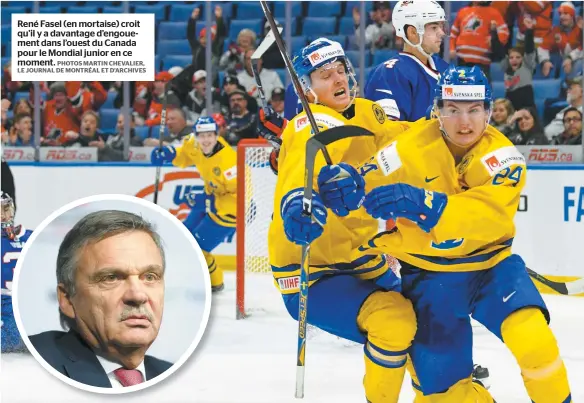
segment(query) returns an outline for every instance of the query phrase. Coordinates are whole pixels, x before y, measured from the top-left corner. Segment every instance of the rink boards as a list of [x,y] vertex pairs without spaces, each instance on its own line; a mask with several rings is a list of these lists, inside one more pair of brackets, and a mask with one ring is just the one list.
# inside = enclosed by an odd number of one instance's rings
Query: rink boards
[[[530,268],[553,279],[569,280],[584,277],[584,265],[582,261],[582,249],[584,245],[584,165],[531,165],[528,170],[526,186],[522,194],[519,210],[516,216],[517,233],[513,244],[514,252],[522,256]],[[33,229],[52,212],[68,202],[91,195],[111,193],[132,195],[151,200],[153,199],[155,168],[147,164],[108,163],[45,163],[11,162],[17,190],[17,222]],[[203,192],[203,183],[196,169],[179,169],[165,166],[161,171],[162,188],[159,195],[159,204],[181,219],[185,218],[189,210],[184,195],[193,190]],[[235,236],[216,248],[217,255],[221,255],[223,264],[234,268]],[[551,291],[545,287],[541,290],[545,292]]]

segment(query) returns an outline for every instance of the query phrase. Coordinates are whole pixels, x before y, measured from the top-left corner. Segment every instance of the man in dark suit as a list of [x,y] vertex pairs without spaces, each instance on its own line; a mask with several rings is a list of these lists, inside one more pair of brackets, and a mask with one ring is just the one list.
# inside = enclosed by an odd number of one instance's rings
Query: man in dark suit
[[68,232],[60,246],[57,261],[57,292],[62,327],[69,332],[49,331],[28,337],[34,347],[48,364],[67,377],[90,386],[109,388],[133,386],[154,378],[170,368],[171,363],[146,355],[147,350],[157,337],[163,314],[165,257],[160,238],[151,225],[139,216],[128,212],[113,210],[105,210],[89,214],[83,218]]

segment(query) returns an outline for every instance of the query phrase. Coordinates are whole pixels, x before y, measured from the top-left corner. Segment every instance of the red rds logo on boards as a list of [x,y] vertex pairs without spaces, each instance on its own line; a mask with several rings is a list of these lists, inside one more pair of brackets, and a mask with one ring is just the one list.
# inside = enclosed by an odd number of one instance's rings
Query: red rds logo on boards
[[[190,207],[187,201],[187,195],[194,191],[200,193],[204,192],[204,185],[199,173],[192,171],[181,170],[172,172],[165,173],[160,180],[159,187],[158,201],[161,206],[166,209],[180,220],[185,220],[190,211]],[[155,186],[152,184],[138,191],[134,196],[145,199],[153,200]]]

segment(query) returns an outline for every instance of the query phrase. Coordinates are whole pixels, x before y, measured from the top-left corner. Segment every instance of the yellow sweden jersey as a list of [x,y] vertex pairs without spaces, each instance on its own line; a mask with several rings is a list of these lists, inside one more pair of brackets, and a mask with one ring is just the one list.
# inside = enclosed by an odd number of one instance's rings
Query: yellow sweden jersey
[[[283,142],[279,157],[279,171],[274,202],[274,213],[269,232],[269,259],[278,288],[283,293],[293,293],[298,291],[298,285],[301,257],[301,247],[290,242],[285,236],[280,209],[282,200],[294,191],[303,190],[304,186],[305,158],[306,143],[313,134],[306,113],[301,113],[289,122],[282,136]],[[379,254],[367,254],[354,260],[350,259],[351,251],[378,232],[379,222],[360,210],[341,218],[329,211],[324,233],[311,244],[309,285],[326,275],[347,274],[357,275],[364,279],[376,278],[389,269],[385,257]],[[378,104],[364,99],[356,99],[352,115],[350,119],[325,106],[311,104],[310,106],[320,131],[343,125],[351,125],[363,127],[374,133],[375,137],[343,139],[326,147],[334,163],[345,162],[355,165],[374,153],[388,138],[392,138],[407,129],[407,123],[389,121]],[[324,157],[319,152],[315,165],[315,181],[313,185],[314,190],[318,191],[316,181],[320,168],[325,165]]]
[[196,141],[196,136],[192,134],[184,140],[182,145],[176,148],[177,155],[173,161],[173,165],[184,168],[195,164],[205,184],[205,193],[210,196],[208,201],[207,212],[212,220],[221,226],[230,227],[236,227],[237,189],[237,176],[236,153],[223,138],[219,137],[218,142],[224,147],[208,158],[201,151]]
[[[375,187],[400,182],[448,195],[448,202],[438,224],[427,234],[411,221],[400,217],[397,221],[398,231],[381,233],[362,245],[353,255],[354,259],[376,251],[386,253],[415,266],[428,270],[439,271],[470,271],[490,268],[510,255],[515,230],[514,217],[518,207],[521,191],[525,183],[526,169],[524,157],[502,133],[489,126],[477,144],[456,164],[439,128],[438,119],[418,121],[405,133],[383,148],[365,164],[368,168],[365,178],[367,193]],[[431,203],[430,195],[426,200]]]

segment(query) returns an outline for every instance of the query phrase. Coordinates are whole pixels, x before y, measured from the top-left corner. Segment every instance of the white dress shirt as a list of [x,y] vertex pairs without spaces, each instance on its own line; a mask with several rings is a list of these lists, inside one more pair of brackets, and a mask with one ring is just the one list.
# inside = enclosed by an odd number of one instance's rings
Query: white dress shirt
[[[114,373],[114,371],[122,367],[119,363],[111,361],[96,353],[96,357],[102,366],[108,377],[113,388],[122,388],[124,387],[120,382]],[[146,375],[144,362],[143,360],[136,369],[140,371],[142,375],[144,382],[147,380]]]

